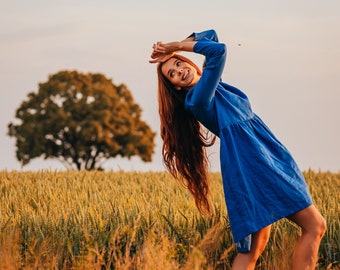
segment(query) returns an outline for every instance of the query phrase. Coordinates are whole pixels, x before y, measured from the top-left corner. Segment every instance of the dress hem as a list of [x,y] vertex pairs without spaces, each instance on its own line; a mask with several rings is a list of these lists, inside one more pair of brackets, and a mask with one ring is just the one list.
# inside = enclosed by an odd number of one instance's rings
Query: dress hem
[[269,222],[267,222],[258,226],[258,228],[253,228],[255,229],[251,231],[253,232],[246,233],[242,236],[237,238],[232,237],[234,238],[234,243],[236,243],[248,236],[250,234],[256,233],[258,231],[264,228],[277,222],[282,219],[292,215],[309,207],[313,205],[313,202],[308,202],[308,204],[304,206],[299,207],[297,210],[295,209],[290,212],[287,214],[283,214]]

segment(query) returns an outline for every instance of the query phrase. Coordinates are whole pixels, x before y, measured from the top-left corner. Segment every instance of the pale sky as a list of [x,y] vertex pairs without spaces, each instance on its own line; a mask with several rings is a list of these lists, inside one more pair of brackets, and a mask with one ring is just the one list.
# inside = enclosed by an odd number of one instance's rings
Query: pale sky
[[[48,76],[62,70],[77,70],[81,72],[99,72],[112,79],[115,84],[125,83],[143,110],[142,117],[157,134],[157,146],[152,163],[142,163],[138,157],[131,160],[121,159],[109,160],[103,167],[114,170],[164,170],[160,152],[161,142],[158,131],[159,125],[157,106],[157,86],[155,66],[148,63],[152,45],[156,41],[161,40],[165,42],[180,40],[192,33],[208,29],[216,29],[221,42],[227,43],[228,57],[222,80],[243,90],[250,99],[253,109],[266,123],[283,144],[289,149],[302,170],[340,171],[340,12],[340,0],[315,0],[257,1],[253,0],[165,1],[134,1],[130,0],[112,1],[63,0],[55,1],[38,0],[22,1],[15,0],[7,1],[1,0],[0,17],[0,64],[1,98],[0,147],[1,151],[0,170],[34,170],[47,169],[60,170],[65,168],[57,161],[36,159],[22,169],[15,156],[15,139],[6,135],[8,123],[15,120],[15,111],[26,98],[28,93],[38,89],[38,83],[48,81]],[[211,171],[219,170],[219,144],[211,149]],[[196,61],[202,60],[195,56]]]

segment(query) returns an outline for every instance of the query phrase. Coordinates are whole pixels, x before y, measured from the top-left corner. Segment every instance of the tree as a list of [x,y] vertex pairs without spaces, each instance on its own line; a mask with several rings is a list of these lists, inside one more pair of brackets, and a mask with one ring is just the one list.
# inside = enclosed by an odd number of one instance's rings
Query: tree
[[131,94],[127,87],[123,84],[116,86],[102,74],[85,74],[74,71],[62,71],[50,76],[47,82],[39,84],[38,93],[31,92],[27,95],[28,99],[24,101],[16,111],[16,116],[19,120],[20,124],[8,123],[8,135],[16,138],[16,157],[24,165],[28,164],[31,159],[38,157],[58,159],[68,168],[92,170],[97,169],[102,169],[101,165],[105,160],[118,156],[130,158],[137,155],[145,162],[151,161],[155,146],[154,141],[155,134],[147,124],[141,120],[141,108],[135,103]]

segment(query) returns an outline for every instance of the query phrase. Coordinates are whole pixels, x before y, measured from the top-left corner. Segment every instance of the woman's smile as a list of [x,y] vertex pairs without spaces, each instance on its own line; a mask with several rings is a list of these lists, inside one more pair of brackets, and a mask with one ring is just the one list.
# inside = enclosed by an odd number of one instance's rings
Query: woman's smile
[[175,58],[170,58],[169,60],[165,62],[162,66],[162,72],[169,81],[176,87],[180,89],[187,89],[191,87],[198,81],[200,76],[197,73],[195,68],[188,63],[179,59]]
[[182,79],[185,80],[187,77],[190,71],[188,70],[187,70],[184,75]]

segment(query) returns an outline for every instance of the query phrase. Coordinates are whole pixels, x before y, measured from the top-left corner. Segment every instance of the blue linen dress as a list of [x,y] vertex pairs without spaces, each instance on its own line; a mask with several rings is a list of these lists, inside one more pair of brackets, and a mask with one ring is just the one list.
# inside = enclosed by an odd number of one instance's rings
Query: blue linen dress
[[194,52],[205,56],[205,63],[202,76],[198,83],[188,91],[185,102],[185,109],[192,113],[197,120],[220,138],[220,160],[224,191],[231,229],[235,244],[247,238],[251,234],[282,218],[292,214],[313,204],[303,176],[291,155],[264,123],[252,110],[247,96],[240,90],[221,81],[221,77],[226,59],[226,45],[219,43],[215,30],[210,30],[199,33],[193,33],[194,38],[197,42],[194,47]]

